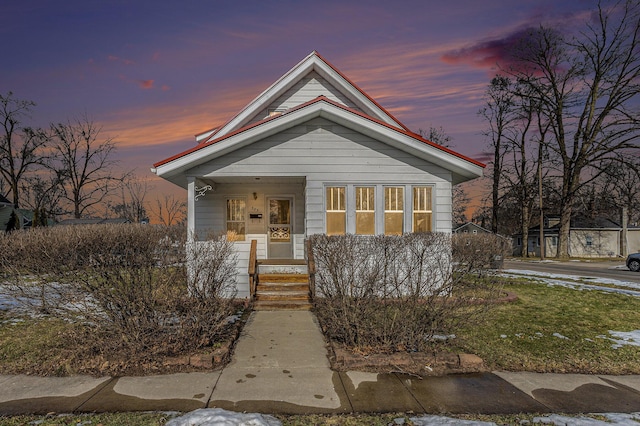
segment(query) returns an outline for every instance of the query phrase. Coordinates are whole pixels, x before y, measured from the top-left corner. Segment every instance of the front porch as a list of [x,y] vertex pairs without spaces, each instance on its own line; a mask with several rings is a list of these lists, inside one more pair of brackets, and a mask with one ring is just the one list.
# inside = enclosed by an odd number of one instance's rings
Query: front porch
[[278,259],[290,259],[297,263],[305,258],[304,248],[305,232],[305,201],[306,179],[302,177],[270,177],[266,176],[254,177],[244,176],[210,177],[190,178],[188,194],[188,228],[190,233],[200,240],[205,240],[208,233],[226,233],[233,240],[237,251],[238,291],[237,298],[250,298],[249,277],[248,272],[251,242],[255,241],[256,258],[262,261]]

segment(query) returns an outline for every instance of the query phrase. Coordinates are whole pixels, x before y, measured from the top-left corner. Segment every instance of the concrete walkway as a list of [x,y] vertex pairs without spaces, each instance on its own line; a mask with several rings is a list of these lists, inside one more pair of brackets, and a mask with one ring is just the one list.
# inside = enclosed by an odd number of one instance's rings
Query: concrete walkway
[[640,412],[640,376],[602,376],[496,372],[491,373],[420,378],[408,375],[353,372],[338,373],[330,370],[323,338],[314,315],[310,312],[286,311],[272,312],[253,312],[235,348],[233,361],[220,371],[140,377],[96,378],[81,376],[62,378],[47,378],[28,376],[0,376],[0,414],[167,410],[186,411],[208,407],[218,407],[230,410],[267,413],[315,413],[411,411],[418,413],[474,413],[567,412]]

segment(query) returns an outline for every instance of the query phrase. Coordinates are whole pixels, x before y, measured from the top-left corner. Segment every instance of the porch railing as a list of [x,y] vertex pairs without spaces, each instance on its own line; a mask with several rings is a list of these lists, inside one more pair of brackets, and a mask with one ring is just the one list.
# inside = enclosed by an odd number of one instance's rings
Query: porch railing
[[252,299],[255,297],[256,289],[258,282],[258,271],[257,248],[257,240],[251,240],[249,261],[248,268],[249,281],[250,289],[250,298]]
[[314,257],[313,255],[312,244],[311,240],[307,240],[307,261],[309,280],[309,289],[311,300],[315,299],[315,276],[316,270]]

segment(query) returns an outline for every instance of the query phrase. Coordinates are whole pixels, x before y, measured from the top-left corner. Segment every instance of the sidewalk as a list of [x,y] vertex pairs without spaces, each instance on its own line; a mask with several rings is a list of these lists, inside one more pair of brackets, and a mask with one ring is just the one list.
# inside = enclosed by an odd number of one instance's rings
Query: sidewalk
[[79,376],[64,378],[47,378],[28,376],[0,376],[0,414],[163,410],[184,412],[207,407],[219,407],[227,410],[268,413],[316,413],[412,411],[416,413],[478,413],[563,412],[568,413],[591,412],[640,412],[640,376],[600,376],[501,372],[421,378],[409,375],[354,372],[339,373],[330,370],[323,339],[314,315],[309,312],[286,311],[262,312],[252,314],[235,348],[233,361],[221,371],[176,374],[144,377],[98,378]]

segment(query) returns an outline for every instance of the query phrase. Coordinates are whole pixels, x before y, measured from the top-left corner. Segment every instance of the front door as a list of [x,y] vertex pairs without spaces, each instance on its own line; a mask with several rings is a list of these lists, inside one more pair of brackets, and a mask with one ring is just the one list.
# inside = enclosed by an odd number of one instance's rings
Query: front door
[[288,198],[268,198],[268,257],[271,259],[289,259],[293,258],[293,253],[291,217],[292,199]]

